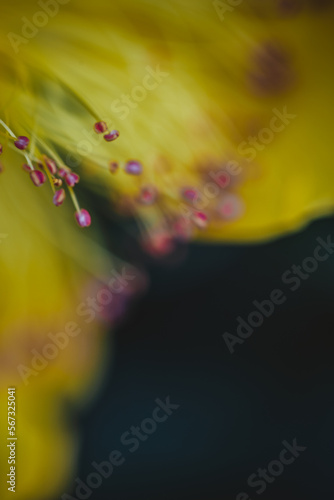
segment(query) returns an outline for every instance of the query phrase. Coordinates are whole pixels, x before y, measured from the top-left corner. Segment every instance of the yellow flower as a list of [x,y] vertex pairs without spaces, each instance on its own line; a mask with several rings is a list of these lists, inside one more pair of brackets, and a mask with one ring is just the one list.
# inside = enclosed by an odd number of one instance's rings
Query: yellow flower
[[[46,154],[45,145],[62,157],[61,161],[80,174],[93,189],[106,188],[121,212],[135,215],[144,234],[164,231],[172,236],[180,234],[179,214],[189,222],[189,232],[206,239],[249,241],[268,238],[299,227],[312,217],[332,212],[333,194],[330,181],[330,106],[333,85],[331,29],[333,18],[333,5],[305,0],[295,4],[272,0],[264,4],[256,0],[227,8],[228,2],[178,1],[161,2],[128,0],[85,2],[73,0],[69,2],[51,2],[38,10],[34,4],[19,3],[24,18],[17,16],[17,3],[2,21],[7,31],[4,62],[8,79],[1,83],[2,95],[8,96],[4,109],[17,133],[33,134],[38,148]],[[94,122],[105,120],[110,130],[120,130],[120,137],[110,145],[93,131]],[[231,178],[231,164],[233,174],[228,186],[217,190],[207,185],[213,179],[207,174],[225,169]],[[132,158],[143,164],[143,175],[133,177],[127,173],[126,162]],[[207,231],[197,231],[199,210],[209,219]],[[188,187],[196,189],[196,201],[183,195]],[[118,162],[120,167],[110,175],[110,162]],[[146,193],[155,189],[154,204],[151,196]],[[13,73],[17,83],[13,91]]]
[[78,319],[75,312],[93,276],[105,277],[111,267],[109,256],[98,246],[99,230],[95,220],[87,234],[74,224],[69,201],[64,196],[73,200],[77,221],[82,226],[90,225],[90,215],[82,210],[81,184],[112,200],[115,211],[136,217],[145,248],[156,255],[172,251],[175,239],[201,238],[210,241],[259,241],[298,229],[312,218],[333,212],[334,200],[331,141],[332,128],[331,105],[334,87],[332,30],[334,6],[309,1],[287,4],[278,0],[241,2],[233,8],[229,2],[207,2],[203,0],[173,0],[158,2],[151,0],[41,0],[37,3],[15,0],[1,10],[0,149],[2,164],[0,202],[0,277],[3,288],[0,322],[2,334],[2,395],[7,386],[17,385],[21,446],[17,464],[21,480],[16,494],[18,499],[43,499],[63,491],[74,467],[76,437],[70,434],[59,409],[65,398],[81,403],[99,378],[104,328],[98,323],[80,324],[81,334],[71,340],[67,348],[40,373],[24,376],[17,366],[30,366],[32,349],[42,350],[50,332],[61,332],[65,325]]

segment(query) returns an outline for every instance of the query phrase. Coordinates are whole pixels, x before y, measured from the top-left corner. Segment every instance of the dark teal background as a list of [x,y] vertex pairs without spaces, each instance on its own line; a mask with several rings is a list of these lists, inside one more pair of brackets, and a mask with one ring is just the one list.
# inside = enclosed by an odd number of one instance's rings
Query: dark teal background
[[[334,328],[334,254],[293,293],[285,286],[287,301],[276,308],[274,313],[231,355],[222,338],[224,331],[235,333],[237,316],[246,317],[254,308],[252,301],[266,299],[274,288],[283,288],[281,277],[284,272],[313,254],[317,236],[326,239],[328,234],[334,234],[334,221],[329,218],[315,222],[300,232],[265,244],[248,246],[192,245],[184,261],[159,263],[144,256],[131,240],[125,247],[128,259],[147,267],[151,281],[149,291],[133,305],[130,316],[116,331],[114,361],[94,406],[78,422],[83,437],[78,475],[83,481],[93,470],[91,463],[106,460],[113,449],[120,449],[127,460],[89,497],[93,500],[217,500],[233,499],[244,490],[251,498],[307,500],[334,498],[333,474],[334,468],[333,332]],[[168,396],[181,407],[131,454],[120,442],[121,434],[151,415],[156,398],[163,399]],[[308,449],[259,495],[246,484],[248,476],[278,457],[284,440],[291,442],[295,439]]]

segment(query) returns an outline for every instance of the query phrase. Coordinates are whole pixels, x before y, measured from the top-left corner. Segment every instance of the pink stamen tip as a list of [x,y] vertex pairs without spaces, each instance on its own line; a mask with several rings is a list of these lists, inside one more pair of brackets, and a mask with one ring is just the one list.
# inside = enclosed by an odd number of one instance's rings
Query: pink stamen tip
[[109,164],[109,170],[111,173],[115,173],[118,169],[119,168],[119,164],[118,163],[114,161],[110,161]]
[[53,197],[53,201],[54,205],[58,207],[59,206],[64,202],[66,194],[64,189],[57,190]]
[[163,257],[169,254],[173,251],[175,247],[175,243],[172,237],[168,232],[164,231],[159,232],[152,234],[147,237],[149,238],[144,239],[143,244],[144,249],[151,255],[155,257]]
[[17,148],[21,150],[25,150],[29,144],[29,142],[30,142],[28,138],[24,136],[19,136],[15,142],[14,143],[14,144]]
[[68,186],[73,187],[78,183],[80,179],[79,175],[73,172],[70,172],[65,174],[65,180]]
[[0,143],[0,155],[1,155],[3,151],[3,147]]
[[54,160],[50,159],[46,157],[44,157],[45,164],[52,175],[55,175],[57,172],[57,166]]
[[33,169],[30,165],[26,164],[23,164],[22,166],[23,170],[24,170],[29,173],[33,171]]
[[227,172],[223,172],[225,173],[222,173],[218,176],[217,177],[219,181],[219,185],[223,188],[227,187],[230,184],[231,180],[230,176]]
[[39,187],[45,183],[47,179],[45,174],[44,173],[44,172],[38,170],[34,170],[30,172],[30,177],[35,186]]
[[84,209],[79,210],[81,211],[75,213],[75,215],[77,222],[80,227],[86,227],[90,226],[91,222],[91,217],[88,211]]
[[139,201],[144,204],[149,205],[154,203],[157,197],[157,190],[152,186],[143,186],[141,190],[139,198]]
[[193,221],[198,228],[203,229],[207,226],[208,222],[208,218],[205,213],[201,212],[195,212],[193,215]]
[[65,174],[71,173],[71,171],[72,170],[68,169],[62,167],[58,169],[58,175],[63,178],[67,175]]
[[94,128],[95,132],[99,134],[103,133],[108,130],[107,124],[103,121],[99,121],[94,124]]
[[143,168],[141,163],[137,161],[133,160],[131,160],[126,163],[124,168],[125,172],[131,175],[140,175],[142,172]]
[[110,132],[109,133],[104,135],[104,139],[108,142],[110,142],[116,140],[119,136],[120,135],[119,131],[115,130],[114,130]]
[[192,201],[197,198],[197,194],[198,196],[196,189],[192,188],[185,188],[187,189],[183,189],[182,193],[184,198],[188,200]]
[[224,197],[223,201],[221,203],[218,207],[218,212],[224,219],[229,220],[233,220],[237,219],[243,215],[245,208],[243,201],[240,197],[236,195],[231,193]]

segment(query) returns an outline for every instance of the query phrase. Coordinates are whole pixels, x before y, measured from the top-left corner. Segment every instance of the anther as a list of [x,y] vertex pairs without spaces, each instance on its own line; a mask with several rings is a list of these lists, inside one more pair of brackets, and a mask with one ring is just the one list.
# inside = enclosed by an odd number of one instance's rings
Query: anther
[[80,227],[86,227],[90,226],[91,222],[91,217],[88,211],[84,209],[80,209],[82,210],[76,212],[75,215],[77,222]]
[[64,189],[59,189],[61,190],[56,191],[53,197],[53,201],[54,205],[58,207],[58,206],[62,205],[63,202],[65,198],[66,194]]
[[57,166],[54,160],[51,159],[45,156],[44,155],[44,159],[43,157],[46,166],[52,175],[55,175],[57,172]]
[[110,142],[115,140],[120,136],[119,131],[115,130],[114,130],[110,132],[109,133],[104,135],[104,139],[108,142]]
[[114,161],[110,161],[109,164],[109,170],[111,173],[115,173],[118,169],[119,168],[119,164],[118,163]]
[[194,223],[198,228],[203,229],[207,227],[208,222],[208,218],[205,213],[201,212],[197,211],[199,212],[194,212],[192,219]]
[[196,199],[198,195],[196,189],[192,188],[185,188],[182,190],[182,194],[185,199],[192,201]]
[[94,124],[94,128],[95,132],[99,134],[103,133],[108,130],[107,124],[103,121],[99,121]]
[[17,148],[21,150],[25,150],[28,146],[30,141],[29,140],[27,137],[23,136],[19,136],[15,142],[14,143],[14,144]]
[[40,186],[46,182],[46,174],[45,176],[44,172],[38,170],[34,170],[30,172],[30,177],[35,186],[39,187]]
[[33,171],[33,169],[31,165],[27,164],[23,164],[22,166],[23,170],[24,170],[29,173]]
[[135,160],[131,160],[126,163],[124,169],[126,173],[133,175],[140,175],[142,172],[143,168],[140,162],[139,162]]
[[141,189],[139,197],[139,202],[146,205],[150,205],[154,203],[157,197],[157,191],[155,187],[151,186],[145,186],[141,188]]
[[79,175],[73,172],[69,172],[65,174],[65,180],[68,186],[73,187],[78,183],[80,179]]

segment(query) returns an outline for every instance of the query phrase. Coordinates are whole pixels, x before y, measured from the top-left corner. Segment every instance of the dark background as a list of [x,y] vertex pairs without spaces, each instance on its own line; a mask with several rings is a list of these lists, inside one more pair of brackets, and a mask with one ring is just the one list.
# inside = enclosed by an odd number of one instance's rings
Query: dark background
[[[334,254],[326,261],[293,293],[280,280],[284,272],[313,254],[319,236],[325,239],[334,232],[333,220],[328,218],[313,223],[299,233],[264,244],[248,246],[214,245],[191,245],[186,260],[178,263],[164,263],[144,258],[151,282],[148,291],[133,304],[130,315],[117,329],[113,341],[114,357],[94,405],[80,417],[79,424],[82,436],[78,477],[84,480],[94,469],[90,463],[106,460],[113,449],[121,450],[126,461],[88,497],[94,500],[149,500],[154,499],[197,500],[235,499],[240,492],[246,491],[252,499],[259,497],[272,500],[333,498],[334,442],[333,422],[334,414],[333,387],[334,372],[332,342],[334,319]],[[287,300],[241,345],[236,345],[234,355],[230,353],[222,337],[225,330],[235,334],[239,314],[245,319],[254,308],[252,301],[267,299],[274,288],[284,289]],[[132,454],[120,442],[121,435],[133,425],[139,425],[143,419],[151,416],[156,397],[164,400],[167,396],[180,407]],[[291,444],[294,438],[307,449],[260,495],[247,485],[248,476],[278,457],[285,439]],[[129,258],[137,254],[135,248]]]

